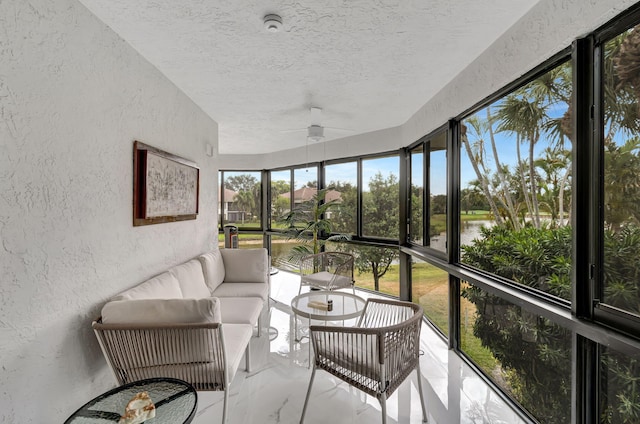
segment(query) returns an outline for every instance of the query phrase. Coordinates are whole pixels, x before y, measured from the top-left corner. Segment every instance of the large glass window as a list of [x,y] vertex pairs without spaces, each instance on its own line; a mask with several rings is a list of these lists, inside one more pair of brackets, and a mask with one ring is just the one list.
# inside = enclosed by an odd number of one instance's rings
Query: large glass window
[[272,229],[277,229],[283,226],[279,222],[291,209],[291,170],[282,170],[280,171],[270,171],[270,196],[271,204],[270,227]]
[[640,315],[640,120],[638,114],[640,94],[639,76],[636,56],[640,53],[640,24],[605,43],[603,59],[604,97],[603,153],[604,197],[603,201],[604,277],[601,299],[605,303],[635,315]]
[[383,247],[359,245],[337,242],[328,242],[326,245],[326,251],[339,251],[351,253],[355,257],[354,268],[354,278],[356,287],[369,290],[378,291],[392,296],[399,297],[400,287],[399,278],[400,268],[397,259],[399,255],[399,249],[396,247]]
[[601,354],[600,371],[601,375],[600,398],[600,422],[608,424],[621,423],[640,423],[640,364],[637,358],[633,358],[601,345]]
[[422,244],[424,235],[423,232],[424,210],[425,201],[424,196],[424,182],[425,178],[424,171],[424,144],[421,143],[410,151],[410,207],[409,241],[418,244]]
[[399,255],[399,249],[396,247],[387,247],[369,246],[338,243],[330,243],[327,247],[328,250],[335,250],[346,251],[353,254],[355,258],[355,268],[354,277],[356,287],[377,291],[397,297],[399,297],[400,289],[399,277],[400,267],[397,259]]
[[572,87],[570,63],[566,62],[466,118],[461,123],[461,258],[462,262],[527,286],[568,300],[570,296],[571,242],[570,215],[571,191],[571,157],[572,145],[570,104]]
[[363,236],[369,237],[393,239],[397,240],[399,236],[399,157],[396,155],[379,158],[362,160],[363,201],[362,199]]
[[318,186],[318,168],[314,165],[313,167],[299,168],[294,170],[294,204],[296,204],[309,199],[316,193]]
[[284,236],[274,235],[270,235],[270,257],[272,266],[282,269],[294,272],[299,272],[298,264],[290,259],[294,256],[292,250],[295,246],[299,244],[297,241]]
[[447,210],[447,169],[446,132],[441,132],[429,141],[429,187],[430,191],[429,206],[429,247],[445,253],[447,248],[446,242],[447,236],[446,214]]
[[424,141],[410,150],[410,190],[409,241],[419,245],[424,245],[440,251],[446,253],[447,227],[446,221],[447,198],[447,156],[446,147],[447,134],[444,130],[436,135]]
[[228,171],[221,171],[220,176],[222,183],[222,189],[219,194],[219,211],[222,218],[220,221],[221,225],[232,224],[241,228],[254,229],[261,229],[262,196],[261,187],[261,172],[257,171],[240,171],[236,172]]
[[333,233],[353,234],[357,234],[357,162],[342,163],[328,165],[324,168],[325,182],[325,186],[328,190],[326,196],[328,200],[335,200],[339,201],[339,206],[331,209],[330,214],[327,218],[331,220]]
[[470,284],[463,283],[461,303],[461,347],[465,354],[471,359],[499,386],[533,415],[541,423],[567,423],[571,421],[571,332],[554,324],[545,318],[531,313],[520,307]]
[[437,267],[416,258],[412,258],[411,277],[412,297],[412,301],[421,305],[425,314],[431,322],[439,328],[442,333],[448,336],[449,330],[449,274]]

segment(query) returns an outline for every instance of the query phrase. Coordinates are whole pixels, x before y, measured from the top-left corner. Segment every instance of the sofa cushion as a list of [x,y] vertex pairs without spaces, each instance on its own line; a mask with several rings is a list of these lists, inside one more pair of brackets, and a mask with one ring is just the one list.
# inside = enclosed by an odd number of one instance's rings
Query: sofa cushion
[[263,248],[257,249],[220,249],[223,260],[225,269],[225,283],[229,282],[234,283],[268,283],[269,269],[269,264],[267,250]]
[[110,300],[124,300],[147,299],[179,299],[183,297],[179,282],[173,275],[168,272],[164,272],[138,285],[115,296]]
[[258,297],[219,297],[221,316],[222,322],[226,324],[229,323],[248,324],[255,326],[258,322],[259,317],[262,311],[264,304],[263,300]]
[[262,299],[262,301],[267,301],[269,293],[269,288],[268,284],[260,283],[230,283],[226,282],[222,284],[214,291],[213,295],[220,298],[237,297],[256,297]]
[[198,299],[145,299],[110,301],[102,308],[102,323],[107,324],[154,324],[167,323],[171,324],[180,323],[212,323],[221,322],[221,311],[219,299],[213,297]]
[[[214,352],[210,346],[209,350],[187,349],[179,355],[168,358],[161,358],[153,355],[154,349],[149,349],[150,356],[145,358],[146,363],[138,361],[131,363],[127,363],[128,368],[124,370],[131,378],[138,379],[153,377],[171,377],[189,381],[196,389],[209,390],[220,390],[223,386],[222,369],[218,367],[219,352]],[[252,326],[245,324],[223,324],[220,328],[224,340],[228,380],[231,384],[252,336]],[[214,386],[217,382],[218,386]]]
[[219,248],[202,255],[198,259],[202,265],[205,281],[211,293],[225,280],[225,269],[223,260]]
[[225,324],[222,325],[222,332],[224,341],[226,358],[227,362],[228,380],[230,382],[232,381],[238,368],[242,358],[249,344],[253,333],[253,329],[251,325],[243,324]]
[[169,272],[176,278],[179,283],[183,298],[195,298],[195,299],[208,297],[212,296],[210,291],[205,283],[202,266],[199,260],[193,259],[187,262],[169,269]]

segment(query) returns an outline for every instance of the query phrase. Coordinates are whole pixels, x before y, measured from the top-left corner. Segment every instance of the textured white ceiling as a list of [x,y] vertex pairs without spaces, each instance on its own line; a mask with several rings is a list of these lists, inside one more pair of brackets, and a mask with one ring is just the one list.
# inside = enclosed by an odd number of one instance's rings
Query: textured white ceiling
[[[219,150],[221,154],[266,153],[303,146],[306,142],[306,128],[310,123],[309,107],[322,107],[322,125],[351,131],[325,130],[325,141],[347,136],[401,125],[459,72],[470,63],[531,8],[538,0],[299,0],[292,1],[237,0],[79,0],[163,73],[219,124]],[[269,13],[279,14],[283,20],[283,30],[270,34],[263,27],[263,17]]]

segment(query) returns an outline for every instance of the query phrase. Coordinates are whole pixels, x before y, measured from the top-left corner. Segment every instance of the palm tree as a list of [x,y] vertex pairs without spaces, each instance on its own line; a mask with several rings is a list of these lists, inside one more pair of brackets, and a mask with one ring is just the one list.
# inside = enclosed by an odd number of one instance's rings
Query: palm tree
[[535,92],[532,90],[527,90],[525,87],[507,96],[503,103],[498,106],[499,130],[518,134],[519,141],[528,142],[529,146],[528,159],[529,187],[523,185],[524,195],[531,207],[530,211],[535,228],[540,228],[539,204],[537,196],[538,191],[536,182],[535,161],[535,144],[539,141],[541,133],[541,128],[547,115],[546,114],[545,106],[541,98],[532,96]]
[[570,151],[562,149],[547,147],[544,152],[544,156],[536,161],[536,167],[540,169],[544,174],[544,178],[541,178],[540,184],[543,188],[543,196],[551,214],[553,220],[558,220],[559,225],[564,225],[564,195],[571,171],[571,166]]
[[490,139],[491,146],[497,174],[499,179],[502,195],[504,199],[503,203],[511,220],[513,227],[516,230],[520,228],[517,212],[514,206],[514,202],[511,195],[507,179],[508,168],[502,166],[496,145],[493,127],[495,119],[491,113],[491,107],[487,106],[486,111],[487,119],[486,124]]
[[335,200],[325,201],[326,195],[329,188],[325,188],[317,191],[315,195],[310,199],[301,203],[295,207],[281,219],[286,226],[285,235],[286,239],[293,239],[301,243],[291,250],[291,254],[288,259],[294,263],[298,263],[300,259],[305,256],[319,253],[326,242],[331,241],[342,241],[350,239],[348,235],[340,234],[332,234],[332,224],[330,219],[326,218],[327,212],[339,205],[339,200]]
[[250,191],[241,191],[236,194],[234,199],[237,204],[238,208],[242,211],[242,223],[244,225],[245,215],[248,210],[250,213],[255,206],[255,199],[253,193]]
[[[474,143],[473,149],[468,136],[468,127],[464,123],[461,127],[461,140],[473,169],[477,177],[477,181],[480,183],[480,187],[488,202],[492,213],[497,224],[503,224],[504,221],[495,202],[494,196],[490,190],[488,178],[484,164],[484,142],[480,136]],[[475,132],[479,136],[480,127],[476,120],[472,117],[465,121]]]
[[[571,101],[571,69],[568,61],[542,75],[525,86],[508,95],[498,107],[497,117],[500,122],[497,130],[513,133],[517,136],[517,147],[518,163],[522,161],[520,157],[520,143],[528,143],[528,152],[527,167],[519,167],[521,182],[526,204],[535,227],[540,229],[540,222],[538,176],[536,172],[535,146],[543,135],[550,141],[555,141],[555,148],[563,148],[565,136],[570,139],[571,125],[567,125],[567,112],[558,118],[550,116],[550,112],[559,105],[566,107],[568,112]],[[528,180],[524,177],[525,169],[528,173]]]

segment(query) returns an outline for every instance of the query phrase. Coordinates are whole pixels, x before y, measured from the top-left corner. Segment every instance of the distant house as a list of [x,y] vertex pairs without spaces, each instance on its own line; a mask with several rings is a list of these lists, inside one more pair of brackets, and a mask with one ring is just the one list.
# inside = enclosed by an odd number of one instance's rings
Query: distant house
[[224,188],[224,205],[222,201],[221,191],[218,191],[218,212],[219,214],[225,222],[234,221],[241,219],[241,212],[236,211],[235,203],[235,199],[237,195],[237,192]]
[[[294,204],[299,204],[306,201],[311,200],[315,196],[317,192],[317,188],[307,187],[303,187],[294,191]],[[325,201],[330,201],[334,200],[341,201],[341,193],[335,190],[328,190],[325,195]],[[290,193],[288,192],[280,195],[282,197],[286,198],[290,198]]]
[[[307,187],[306,186],[293,191],[295,205],[311,200],[315,196],[317,192],[317,188]],[[339,202],[342,200],[341,193],[335,190],[327,190],[325,197],[325,202],[331,201],[335,200]],[[280,197],[290,199],[290,193],[288,192],[280,195]],[[327,218],[331,218],[331,213],[330,210],[327,214]]]

